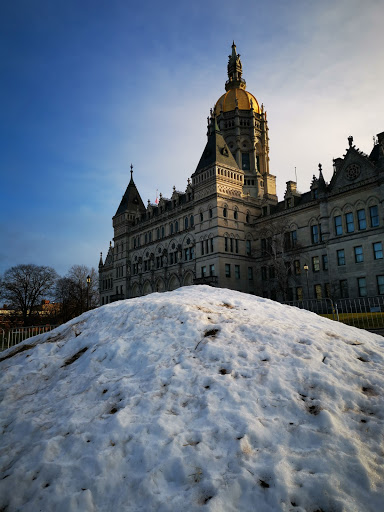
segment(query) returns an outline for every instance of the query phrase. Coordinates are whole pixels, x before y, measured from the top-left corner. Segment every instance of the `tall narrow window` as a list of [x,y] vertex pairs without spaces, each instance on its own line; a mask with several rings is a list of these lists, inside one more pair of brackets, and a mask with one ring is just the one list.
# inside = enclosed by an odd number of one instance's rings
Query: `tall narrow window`
[[378,206],[372,206],[369,208],[370,216],[371,227],[378,227],[379,225],[379,219],[378,210]]
[[336,235],[342,235],[343,232],[342,227],[342,219],[341,215],[339,215],[334,217],[335,231]]
[[204,241],[201,241],[201,255],[204,255]]
[[322,297],[322,288],[320,284],[318,284],[314,286],[315,298],[317,299],[321,299]]
[[214,245],[213,238],[211,238],[210,241],[210,251],[213,252],[214,250]]
[[358,292],[360,297],[364,297],[367,296],[367,292],[366,279],[365,277],[362,277],[357,279],[358,285]]
[[227,217],[227,209],[225,206],[223,209],[223,217]]
[[311,227],[311,231],[312,243],[315,244],[319,243],[319,230],[318,225],[314,225]]
[[366,217],[365,210],[363,209],[361,209],[357,211],[358,225],[358,229],[361,230],[365,230],[366,228]]
[[231,265],[229,264],[225,264],[225,275],[228,279],[229,278],[231,277]]
[[238,253],[239,251],[239,246],[238,239],[235,239],[235,252]]
[[235,265],[235,277],[236,279],[240,279],[240,267],[239,265]]
[[215,274],[215,269],[214,264],[211,264],[210,267],[210,276],[214,276]]
[[325,255],[322,255],[322,260],[323,270],[326,271],[328,270],[328,258],[327,254],[323,254]]
[[383,259],[382,243],[380,242],[378,242],[373,244],[374,260]]
[[213,216],[213,211],[211,207],[209,210],[209,218],[212,218]]
[[251,256],[251,240],[246,240],[246,254],[247,256]]
[[296,290],[296,300],[302,301],[303,299],[303,288],[301,287],[297,287]]
[[384,295],[384,275],[379,275],[377,276],[377,280],[378,294],[380,295]]
[[194,225],[194,217],[192,214],[190,217],[190,226],[193,227]]
[[313,258],[312,256],[312,266],[313,272],[319,272],[320,270],[320,261],[318,256],[314,256]]
[[225,251],[228,252],[228,237],[226,237],[224,238],[225,244]]
[[245,170],[250,170],[250,158],[249,153],[242,153],[242,169]]
[[294,271],[295,275],[299,275],[301,274],[300,261],[301,260],[295,260],[294,263]]
[[188,224],[189,226],[188,222],[188,218],[187,216],[184,220],[184,228],[187,229],[188,229]]
[[233,252],[233,238],[230,238],[230,252]]
[[238,212],[235,208],[234,213],[234,219],[237,220],[238,218]]
[[345,264],[345,253],[344,249],[340,249],[342,250],[337,250],[337,262],[338,266],[346,265]]
[[346,227],[347,233],[355,232],[354,231],[354,221],[353,214],[354,213],[350,212],[345,215],[346,221]]
[[355,248],[354,246],[355,261],[356,263],[360,263],[364,261],[363,251],[363,247],[361,246],[356,246]]
[[248,280],[251,281],[253,280],[253,269],[252,267],[248,267]]
[[349,294],[348,287],[348,281],[346,280],[340,280],[339,284],[340,288],[340,294],[341,298],[348,298]]

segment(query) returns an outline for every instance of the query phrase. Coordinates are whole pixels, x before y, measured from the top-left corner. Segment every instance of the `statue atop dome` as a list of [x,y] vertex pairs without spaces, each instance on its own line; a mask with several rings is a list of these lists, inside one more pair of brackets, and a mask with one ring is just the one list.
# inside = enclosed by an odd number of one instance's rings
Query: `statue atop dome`
[[226,92],[227,91],[234,88],[246,89],[246,83],[242,76],[242,64],[240,58],[240,54],[237,54],[236,50],[236,46],[233,40],[232,48],[232,52],[230,56],[229,54],[229,59],[227,68],[228,72],[228,80],[225,85]]

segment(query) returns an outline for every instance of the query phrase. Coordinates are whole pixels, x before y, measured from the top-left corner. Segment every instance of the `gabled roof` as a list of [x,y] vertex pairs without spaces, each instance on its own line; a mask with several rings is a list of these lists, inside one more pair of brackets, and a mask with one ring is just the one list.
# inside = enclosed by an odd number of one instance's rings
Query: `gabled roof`
[[215,126],[210,128],[210,132],[208,136],[208,140],[195,172],[196,173],[209,166],[215,164],[231,166],[238,169],[238,165],[219,130],[215,119]]
[[123,196],[120,204],[116,212],[115,216],[119,215],[127,211],[134,213],[138,211],[141,213],[146,211],[144,204],[142,200],[135,184],[133,180],[132,173],[131,174],[131,178],[126,190]]

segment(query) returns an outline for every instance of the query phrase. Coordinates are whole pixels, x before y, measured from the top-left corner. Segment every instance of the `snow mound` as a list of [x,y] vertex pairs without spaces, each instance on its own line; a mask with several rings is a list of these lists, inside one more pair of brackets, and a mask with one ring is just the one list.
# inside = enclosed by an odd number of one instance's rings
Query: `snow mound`
[[31,339],[0,354],[0,428],[0,510],[73,512],[104,511],[218,511],[366,512],[383,510],[384,497],[383,406],[383,337],[324,319],[305,311],[236,292],[199,286],[111,304],[87,313],[49,333]]

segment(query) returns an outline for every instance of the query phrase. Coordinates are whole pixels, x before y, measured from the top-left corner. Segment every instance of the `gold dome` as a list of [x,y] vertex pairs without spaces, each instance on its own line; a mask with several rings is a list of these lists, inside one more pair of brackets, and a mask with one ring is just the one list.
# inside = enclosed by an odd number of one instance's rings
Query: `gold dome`
[[[239,110],[249,110],[252,108],[256,113],[260,113],[260,108],[258,102],[254,96],[246,90],[238,88],[234,88],[228,90],[225,94],[220,97],[216,104],[215,109],[215,114],[219,115],[221,111],[226,112],[234,110],[238,106]],[[237,99],[237,105],[235,104]]]

